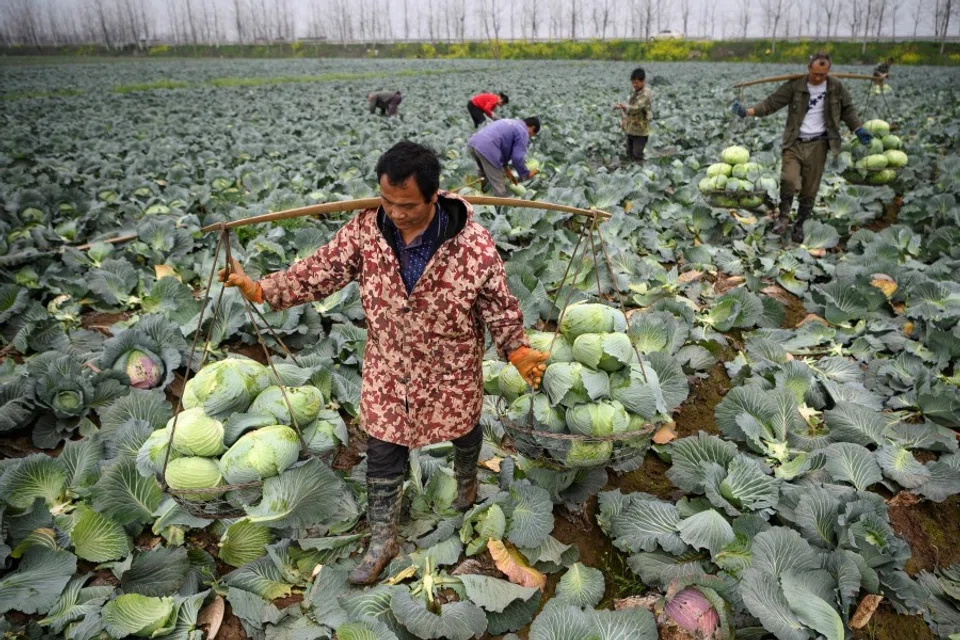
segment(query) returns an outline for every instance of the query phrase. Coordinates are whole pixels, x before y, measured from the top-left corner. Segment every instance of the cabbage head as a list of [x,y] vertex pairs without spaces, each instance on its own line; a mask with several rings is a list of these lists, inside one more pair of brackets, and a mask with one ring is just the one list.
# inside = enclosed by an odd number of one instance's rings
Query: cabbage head
[[701,193],[708,193],[715,189],[715,180],[711,177],[704,177],[698,184],[698,188]]
[[878,119],[874,119],[863,124],[863,127],[874,136],[881,138],[890,134],[890,126],[886,121]]
[[588,333],[621,332],[626,331],[626,319],[623,313],[617,309],[602,304],[592,303],[570,305],[566,309],[560,327],[560,331],[571,345],[581,334]]
[[514,365],[508,364],[502,368],[499,377],[499,393],[511,404],[515,399],[529,391],[529,386]]
[[573,345],[573,354],[577,361],[593,369],[601,369],[608,372],[616,371],[630,364],[634,355],[633,348],[629,336],[624,333],[586,333],[576,338]]
[[883,146],[885,150],[897,150],[902,149],[902,141],[900,137],[891,134],[892,135],[883,136],[882,141]]
[[142,389],[165,388],[173,379],[175,370],[181,365],[181,353],[186,352],[187,346],[178,327],[159,314],[144,315],[137,324],[121,332],[105,341],[99,360],[100,367],[124,372],[128,376],[132,387]]
[[524,162],[528,170],[533,171],[539,171],[541,168],[541,162],[539,159],[530,157],[532,158],[526,158]]
[[[153,432],[141,446],[137,454],[137,467],[141,474],[145,476],[153,474],[159,476],[162,470],[170,438],[170,431],[167,427]],[[170,452],[170,461],[181,456],[175,449]]]
[[908,161],[907,156],[903,151],[892,149],[885,152],[888,162],[887,166],[893,168],[898,168],[906,166]]
[[571,469],[586,468],[604,465],[610,459],[613,449],[613,442],[588,442],[572,441],[569,449],[564,460],[565,466]]
[[723,162],[732,165],[746,164],[749,161],[750,153],[745,147],[735,145],[726,148],[722,151],[721,156]]
[[296,425],[304,426],[315,419],[324,406],[325,402],[321,391],[314,386],[286,387],[286,397],[293,410],[292,419],[281,387],[275,385],[266,388],[256,398],[247,410],[247,413],[273,416],[279,424],[293,424],[292,420],[296,420]]
[[763,203],[763,198],[759,196],[742,196],[738,202],[739,206],[745,208],[756,208],[760,207]]
[[[565,433],[566,427],[564,412],[560,408],[552,407],[546,395],[542,394],[526,394],[516,399],[509,407],[507,411],[507,417],[513,422],[521,427],[554,433]],[[533,397],[533,423],[532,427],[527,423],[530,415],[530,401]]]
[[877,185],[884,185],[889,184],[895,181],[897,177],[897,172],[893,169],[884,169],[869,176],[868,181],[870,184]]
[[[199,457],[181,457],[168,462],[165,479],[170,488],[177,490],[203,489],[219,487],[222,483],[220,468],[217,461],[212,459]],[[206,500],[215,498],[220,492],[212,492],[208,493],[200,492],[189,496],[198,500]]]
[[542,380],[543,388],[547,393],[553,406],[560,405],[568,407],[593,401],[609,395],[609,378],[607,373],[603,371],[593,371],[578,362],[570,363],[555,363],[547,367]]
[[320,456],[326,455],[334,451],[341,443],[346,445],[348,430],[343,420],[337,411],[325,410],[320,412],[316,420],[304,429],[303,436],[309,453]]
[[616,401],[604,401],[596,403],[581,404],[567,409],[566,414],[566,423],[571,433],[576,433],[587,436],[604,436],[627,431],[630,421],[629,415],[621,403]]
[[888,164],[888,157],[882,153],[878,154],[871,154],[857,161],[856,168],[859,169],[877,170],[886,168]]
[[506,363],[498,360],[484,360],[482,364],[484,393],[488,395],[500,395],[499,384],[499,376]]
[[272,425],[244,434],[220,459],[220,470],[228,484],[238,484],[258,481],[270,477],[278,475],[298,460],[300,449],[299,438],[293,429],[285,425]]
[[117,638],[131,636],[151,638],[157,636],[165,636],[171,634],[175,627],[178,611],[174,598],[170,597],[154,597],[133,593],[118,596],[104,605],[101,613],[103,625],[110,637]]
[[626,431],[628,433],[643,431],[648,429],[649,421],[642,416],[630,413],[629,416],[629,422]]
[[207,415],[222,416],[235,412],[244,412],[258,395],[269,385],[269,369],[254,360],[233,357],[207,365],[188,382],[184,390],[183,406],[188,409],[202,406]]
[[733,171],[734,167],[724,162],[711,164],[707,169],[707,176],[712,177],[719,175],[730,176]]
[[547,351],[551,354],[545,363],[549,365],[556,362],[572,362],[574,358],[570,344],[562,334],[558,333],[554,340],[554,334],[550,332],[530,331],[526,332],[530,343],[530,347],[536,350]]
[[752,162],[746,162],[748,163],[739,164],[732,168],[732,176],[742,180],[749,179],[748,176],[752,176],[755,178],[758,173],[760,172],[761,168],[759,164]]
[[209,457],[216,456],[224,451],[224,427],[221,422],[206,415],[201,408],[194,408],[183,411],[167,423],[166,428],[172,430],[176,418],[176,427],[173,439],[173,448],[180,454],[187,456],[198,456]]

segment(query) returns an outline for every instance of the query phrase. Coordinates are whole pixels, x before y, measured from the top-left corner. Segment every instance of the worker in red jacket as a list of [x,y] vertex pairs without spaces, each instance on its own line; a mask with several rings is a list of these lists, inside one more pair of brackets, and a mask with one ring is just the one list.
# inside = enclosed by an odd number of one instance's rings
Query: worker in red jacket
[[509,103],[509,97],[503,92],[497,94],[489,93],[481,93],[473,97],[468,103],[467,107],[476,129],[485,122],[485,118],[488,117],[492,120],[498,119],[494,114],[494,110],[499,106],[505,105]]

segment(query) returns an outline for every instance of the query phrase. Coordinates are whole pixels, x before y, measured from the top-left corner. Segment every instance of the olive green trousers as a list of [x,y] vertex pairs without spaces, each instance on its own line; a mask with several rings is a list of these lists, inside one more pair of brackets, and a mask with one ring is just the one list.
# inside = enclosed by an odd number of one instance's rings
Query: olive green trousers
[[780,192],[781,200],[798,195],[802,204],[812,206],[817,195],[826,164],[828,149],[828,141],[824,139],[806,142],[798,141],[782,150],[782,165],[780,183]]

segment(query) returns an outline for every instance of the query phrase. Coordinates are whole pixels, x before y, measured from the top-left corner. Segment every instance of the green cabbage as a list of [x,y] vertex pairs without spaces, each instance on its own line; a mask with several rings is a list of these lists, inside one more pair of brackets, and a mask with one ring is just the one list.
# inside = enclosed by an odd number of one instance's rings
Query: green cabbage
[[507,411],[507,417],[514,423],[524,428],[532,428],[528,423],[530,412],[530,398],[533,397],[533,429],[555,433],[562,433],[566,431],[566,424],[563,410],[551,406],[547,396],[540,394],[524,394],[511,403]]
[[570,306],[566,308],[560,327],[560,331],[571,345],[577,337],[585,333],[623,332],[626,328],[626,319],[623,313],[617,309],[601,304],[591,304],[585,303]]
[[715,189],[715,180],[711,177],[704,177],[698,184],[698,188],[701,193],[709,193]]
[[251,359],[231,357],[227,359],[207,365],[193,378],[186,385],[183,396],[183,406],[188,409],[202,406],[207,415],[217,416],[246,411],[252,402],[269,384],[269,369]]
[[857,161],[855,166],[859,169],[871,169],[876,170],[885,168],[889,162],[887,156],[882,153],[878,154],[871,154]]
[[[119,638],[130,636],[145,637],[164,636],[174,631],[178,608],[172,597],[152,597],[134,593],[130,593],[118,596],[104,605],[101,613],[103,624],[110,637]],[[79,610],[78,615],[84,616],[83,607],[74,607],[74,611]]]
[[527,190],[524,185],[520,184],[511,184],[507,186],[511,192],[516,196],[521,196],[525,194]]
[[[286,387],[286,397],[293,410],[293,418],[298,426],[303,426],[314,420],[323,408],[325,403],[322,393],[317,387],[307,385],[299,387]],[[261,392],[247,410],[247,413],[272,416],[281,424],[292,424],[290,412],[284,397],[283,390],[278,386],[270,386]]]
[[889,150],[893,149],[897,150],[902,149],[902,141],[900,137],[891,134],[889,135],[883,136],[882,141],[883,146],[885,150]]
[[635,432],[647,430],[649,424],[648,420],[641,416],[632,413],[627,415],[629,415],[629,423],[625,432]]
[[225,480],[230,484],[238,484],[258,481],[279,474],[296,462],[299,456],[300,446],[299,438],[293,429],[284,425],[275,425],[261,428],[243,435],[221,458],[220,469]]
[[629,338],[625,333],[587,333],[577,337],[573,345],[572,352],[575,359],[579,362],[593,369],[601,369],[608,372],[616,371],[629,364],[633,358],[633,348]]
[[[199,457],[181,457],[168,462],[165,478],[169,487],[175,490],[186,490],[215,488],[220,486],[222,482],[220,468],[216,460]],[[208,500],[216,497],[219,493],[215,491],[210,493],[199,492],[188,496],[197,500]]]
[[889,184],[895,181],[897,177],[896,171],[892,169],[884,169],[869,176],[868,181],[870,184],[877,185],[884,185]]
[[529,171],[539,171],[541,168],[541,162],[539,159],[530,157],[532,158],[526,158],[524,163]]
[[[137,467],[143,475],[155,474],[159,475],[162,470],[170,438],[170,431],[167,427],[153,432],[141,446],[137,454]],[[177,459],[180,455],[175,449],[170,452],[170,460]]]
[[488,395],[500,395],[499,384],[499,376],[506,363],[496,360],[485,360],[482,365],[483,377],[484,393]]
[[903,151],[892,149],[885,152],[885,155],[888,161],[887,167],[898,168],[906,166],[908,162],[908,157]]
[[724,162],[712,164],[707,168],[707,176],[712,177],[719,175],[730,176],[734,168],[733,166]]
[[572,441],[565,458],[564,463],[566,467],[571,469],[592,467],[602,465],[610,459],[613,449],[613,442],[588,442]]
[[863,128],[869,132],[874,136],[882,138],[890,133],[890,127],[887,122],[879,119],[874,119],[863,124]]
[[501,371],[499,377],[499,389],[500,393],[508,402],[512,403],[515,399],[529,391],[529,386],[520,374],[516,367],[511,364],[507,364]]
[[347,429],[345,424],[338,412],[330,410],[325,410],[320,412],[316,420],[305,428],[303,434],[308,452],[314,455],[327,455],[337,448],[341,443],[345,444]]
[[561,405],[568,407],[597,400],[609,394],[609,378],[607,373],[602,371],[593,371],[578,362],[566,363],[553,363],[547,367],[543,377],[543,388],[547,393],[553,405]]
[[739,146],[731,146],[724,149],[721,154],[723,162],[731,165],[735,165],[747,163],[749,161],[750,153],[745,147]]
[[732,176],[741,179],[748,179],[748,176],[759,172],[761,168],[759,164],[751,162],[747,162],[745,163],[736,165],[732,171]]
[[582,404],[566,409],[566,423],[571,433],[576,433],[587,436],[604,436],[627,431],[630,421],[630,417],[622,404],[616,401],[605,401],[597,403]]
[[760,207],[763,203],[763,198],[759,196],[744,196],[739,199],[738,205],[743,208],[755,208]]
[[224,427],[221,422],[206,415],[200,407],[183,411],[167,423],[166,428],[171,430],[176,419],[176,426],[173,439],[173,449],[184,456],[200,456],[207,457],[216,456],[224,451]]
[[541,351],[548,351],[550,355],[546,362],[547,365],[557,362],[572,362],[574,358],[570,344],[562,334],[557,334],[554,340],[554,333],[535,331],[527,331],[527,335],[531,348]]

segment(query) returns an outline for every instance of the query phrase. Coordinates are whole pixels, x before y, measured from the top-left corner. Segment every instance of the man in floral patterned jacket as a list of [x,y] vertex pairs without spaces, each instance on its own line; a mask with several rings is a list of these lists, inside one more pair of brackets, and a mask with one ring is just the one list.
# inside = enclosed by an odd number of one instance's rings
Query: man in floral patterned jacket
[[368,333],[362,376],[361,424],[369,436],[367,450],[368,519],[372,535],[366,554],[349,578],[355,584],[371,584],[400,549],[396,537],[409,448],[449,440],[455,444],[454,468],[458,486],[457,509],[467,510],[477,495],[477,467],[482,437],[478,422],[482,404],[482,360],[485,326],[502,357],[508,358],[534,388],[540,383],[548,354],[530,349],[519,304],[508,288],[504,267],[489,233],[472,220],[472,205],[452,193],[439,191],[440,163],[433,151],[409,141],[400,142],[381,156],[376,167],[381,193],[381,207],[361,212],[337,232],[331,242],[283,272],[274,273],[255,283],[234,260],[231,274],[221,271],[220,280],[237,287],[250,302],[267,302],[276,310],[325,298],[353,280],[358,280]]

